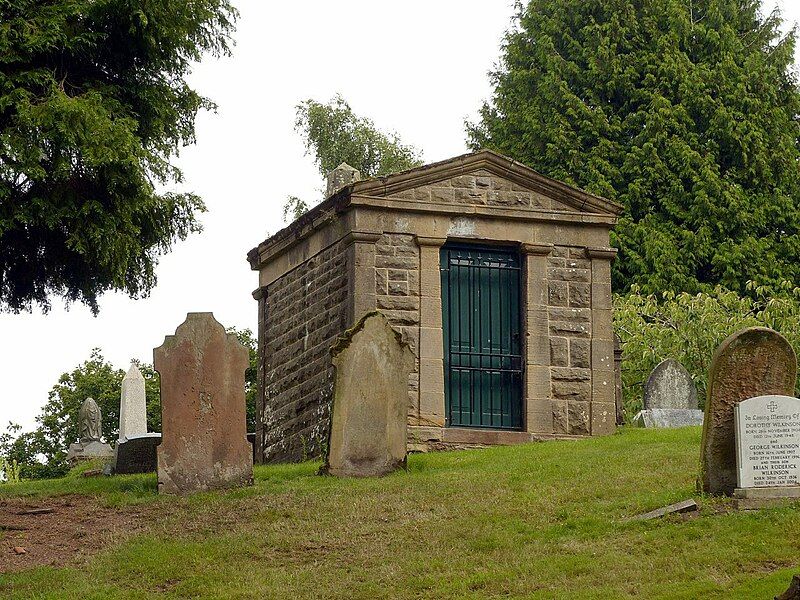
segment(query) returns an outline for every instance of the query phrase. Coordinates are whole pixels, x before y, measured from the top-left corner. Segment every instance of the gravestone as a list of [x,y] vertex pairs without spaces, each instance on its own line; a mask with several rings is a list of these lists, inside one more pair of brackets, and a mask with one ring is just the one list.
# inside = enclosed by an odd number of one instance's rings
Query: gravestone
[[633,424],[642,427],[658,427],[669,428],[703,424],[703,412],[698,409],[696,388],[689,372],[677,361],[673,359],[666,359],[657,365],[651,373],[644,387],[644,394],[643,398],[644,408],[634,417]]
[[797,363],[795,353],[786,339],[778,333],[768,328],[755,327],[740,331],[728,337],[715,352],[710,366],[701,451],[701,476],[702,488],[706,493],[732,495],[737,484],[735,436],[734,427],[734,408],[736,404],[750,398],[766,395],[790,396],[794,391]]
[[78,417],[80,437],[79,442],[71,444],[68,450],[67,461],[72,466],[83,460],[104,459],[113,458],[113,451],[111,447],[101,441],[102,429],[102,417],[100,408],[92,398],[87,398],[81,405]]
[[161,376],[162,440],[157,450],[158,484],[159,493],[183,494],[198,491],[240,486],[252,483],[252,445],[247,441],[244,375],[249,363],[248,351],[233,334],[228,334],[212,313],[189,313],[174,335],[166,337],[162,345],[154,350],[154,366]]
[[738,486],[734,494],[737,498],[761,498],[800,497],[800,399],[786,396],[768,395],[744,400],[735,406],[735,419]]
[[360,477],[384,475],[405,466],[407,447],[408,377],[414,365],[414,355],[382,314],[375,312],[364,316],[359,323],[341,337],[331,351],[336,372],[328,449],[323,472],[337,476]]
[[124,442],[119,442],[115,448],[114,474],[127,474],[148,473],[157,471],[157,448],[161,441],[161,433],[146,433],[141,435],[128,437]]
[[696,388],[689,372],[676,360],[668,358],[657,365],[650,374],[644,388],[644,409],[697,409],[698,405]]
[[136,364],[132,364],[122,381],[120,409],[119,441],[123,442],[130,437],[140,436],[147,433],[147,422],[145,380]]

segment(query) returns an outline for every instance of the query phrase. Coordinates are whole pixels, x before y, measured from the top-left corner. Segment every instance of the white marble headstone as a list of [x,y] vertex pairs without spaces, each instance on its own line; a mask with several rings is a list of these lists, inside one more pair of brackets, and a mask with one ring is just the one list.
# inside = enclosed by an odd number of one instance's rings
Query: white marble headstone
[[147,433],[147,423],[145,381],[139,369],[135,364],[131,365],[122,382],[120,413],[119,440],[124,441],[129,438],[142,435]]
[[738,478],[738,488],[765,488],[795,486],[800,486],[800,399],[786,396],[769,395],[750,398],[737,404],[734,411]]

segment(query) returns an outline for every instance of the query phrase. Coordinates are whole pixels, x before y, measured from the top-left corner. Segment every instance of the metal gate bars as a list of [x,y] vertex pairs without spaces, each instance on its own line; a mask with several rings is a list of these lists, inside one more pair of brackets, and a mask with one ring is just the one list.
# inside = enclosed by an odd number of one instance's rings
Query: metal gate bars
[[522,377],[520,287],[520,262],[518,253],[502,249],[456,244],[447,244],[442,247],[440,256],[444,343],[446,422],[448,426],[477,427],[518,430],[522,428]]

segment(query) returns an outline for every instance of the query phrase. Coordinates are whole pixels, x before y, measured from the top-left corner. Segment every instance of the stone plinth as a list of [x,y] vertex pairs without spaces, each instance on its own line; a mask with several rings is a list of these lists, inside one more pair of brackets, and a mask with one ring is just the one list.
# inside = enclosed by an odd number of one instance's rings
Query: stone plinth
[[794,390],[797,364],[794,351],[786,339],[778,333],[768,328],[757,327],[743,330],[728,337],[715,352],[710,369],[701,450],[702,488],[706,493],[731,495],[737,486],[736,454],[734,424],[734,405],[747,399],[764,395],[790,396]]
[[689,409],[666,408],[662,409],[646,409],[639,412],[633,419],[632,424],[637,427],[654,428],[673,428],[689,426],[698,426],[703,424],[704,416],[703,410],[695,409],[693,410]]
[[174,336],[167,336],[163,345],[154,350],[154,367],[161,375],[162,441],[157,452],[159,492],[180,494],[246,485],[252,482],[252,445],[247,441],[244,375],[249,363],[248,351],[233,334],[226,333],[224,327],[215,320],[212,313],[189,313],[185,322],[178,327]]
[[157,471],[157,448],[161,441],[161,433],[148,433],[138,436],[131,436],[117,444],[114,451],[114,473],[119,475],[126,474],[148,473]]
[[70,466],[74,466],[81,461],[98,459],[109,460],[114,458],[114,451],[109,444],[103,443],[99,441],[90,441],[85,443],[80,442],[71,444],[68,450],[67,457],[67,461]]
[[331,350],[336,373],[329,446],[324,471],[330,475],[359,477],[384,475],[405,466],[407,445],[408,381],[409,375],[414,366],[414,356],[381,313],[370,313],[343,336]]

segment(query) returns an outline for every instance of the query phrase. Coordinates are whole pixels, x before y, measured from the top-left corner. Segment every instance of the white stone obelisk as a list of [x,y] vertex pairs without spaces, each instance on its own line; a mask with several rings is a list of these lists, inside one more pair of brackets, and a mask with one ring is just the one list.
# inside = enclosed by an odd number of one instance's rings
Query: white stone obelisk
[[124,441],[128,438],[147,434],[147,423],[145,381],[139,369],[135,364],[131,365],[122,382],[120,413],[119,440]]

